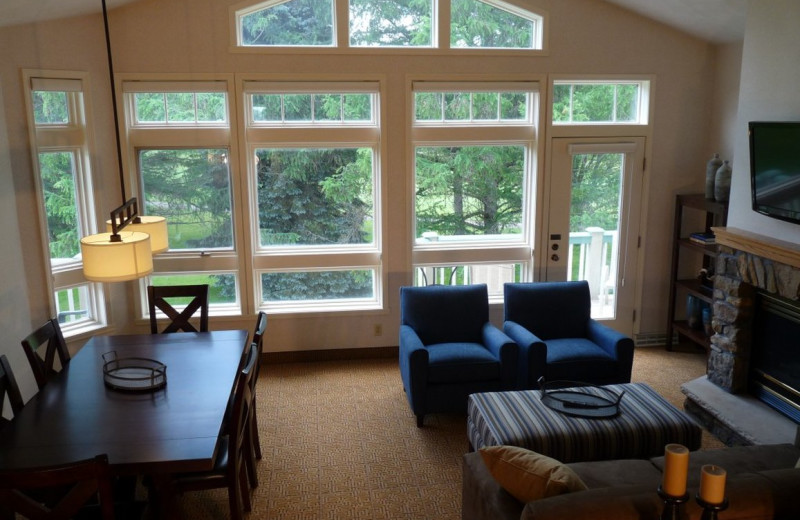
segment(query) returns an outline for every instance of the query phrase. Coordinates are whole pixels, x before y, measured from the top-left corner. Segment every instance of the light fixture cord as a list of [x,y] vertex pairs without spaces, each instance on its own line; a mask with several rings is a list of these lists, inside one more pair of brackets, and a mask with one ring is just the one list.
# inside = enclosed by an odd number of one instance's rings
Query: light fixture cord
[[122,204],[125,204],[126,198],[125,185],[123,171],[123,164],[119,126],[119,120],[116,95],[114,71],[112,56],[109,27],[106,4],[106,0],[102,0],[103,15],[107,53],[109,73],[115,134],[121,195],[122,195]]

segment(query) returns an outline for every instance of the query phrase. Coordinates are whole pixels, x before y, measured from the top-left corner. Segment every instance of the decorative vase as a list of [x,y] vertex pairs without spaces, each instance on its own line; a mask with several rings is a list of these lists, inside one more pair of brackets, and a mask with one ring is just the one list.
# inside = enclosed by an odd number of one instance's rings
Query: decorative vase
[[703,328],[702,317],[702,301],[693,295],[688,295],[687,298],[686,309],[687,323],[690,328],[695,329],[699,329]]
[[705,198],[714,200],[715,196],[714,187],[715,189],[715,179],[716,173],[721,165],[722,167],[723,161],[716,152],[713,157],[708,161],[706,167],[705,190]]
[[728,160],[725,160],[722,165],[717,170],[715,175],[714,192],[714,197],[717,202],[725,202],[729,200],[731,185],[731,178],[732,172],[730,164]]
[[702,324],[704,331],[705,335],[709,337],[713,335],[714,333],[712,325],[712,313],[711,308],[708,304],[702,305]]

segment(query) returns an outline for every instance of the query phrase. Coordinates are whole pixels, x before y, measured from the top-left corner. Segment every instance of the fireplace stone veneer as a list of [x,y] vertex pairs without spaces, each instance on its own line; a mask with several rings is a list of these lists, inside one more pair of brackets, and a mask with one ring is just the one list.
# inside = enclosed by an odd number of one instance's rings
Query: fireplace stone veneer
[[758,289],[800,303],[800,245],[761,236],[733,228],[714,228],[719,249],[714,280],[712,327],[715,333],[710,340],[711,344],[708,363],[708,380],[732,394],[747,392],[749,364],[756,294]]

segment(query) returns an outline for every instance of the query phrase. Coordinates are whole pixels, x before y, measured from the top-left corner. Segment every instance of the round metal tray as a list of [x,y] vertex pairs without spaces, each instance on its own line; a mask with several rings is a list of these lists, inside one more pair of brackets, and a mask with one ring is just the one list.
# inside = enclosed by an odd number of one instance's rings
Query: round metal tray
[[625,392],[623,391],[617,393],[601,386],[571,381],[556,381],[545,383],[544,378],[540,378],[541,399],[544,404],[552,409],[568,415],[586,418],[609,418],[616,417],[619,413],[619,405]]
[[166,385],[166,365],[155,360],[136,357],[118,358],[116,351],[111,351],[101,355],[104,361],[103,370],[104,383],[111,389],[138,392],[152,391],[162,388]]

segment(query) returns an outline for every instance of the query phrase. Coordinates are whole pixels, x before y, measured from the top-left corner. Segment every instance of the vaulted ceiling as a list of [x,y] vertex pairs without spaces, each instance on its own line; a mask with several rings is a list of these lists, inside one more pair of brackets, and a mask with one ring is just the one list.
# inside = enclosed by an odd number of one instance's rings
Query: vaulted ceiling
[[[743,39],[748,0],[604,0],[671,26],[700,38],[716,43],[727,43]],[[101,10],[101,0],[1,0],[0,5],[0,27],[87,14]],[[136,0],[107,0],[107,8],[111,9]]]

